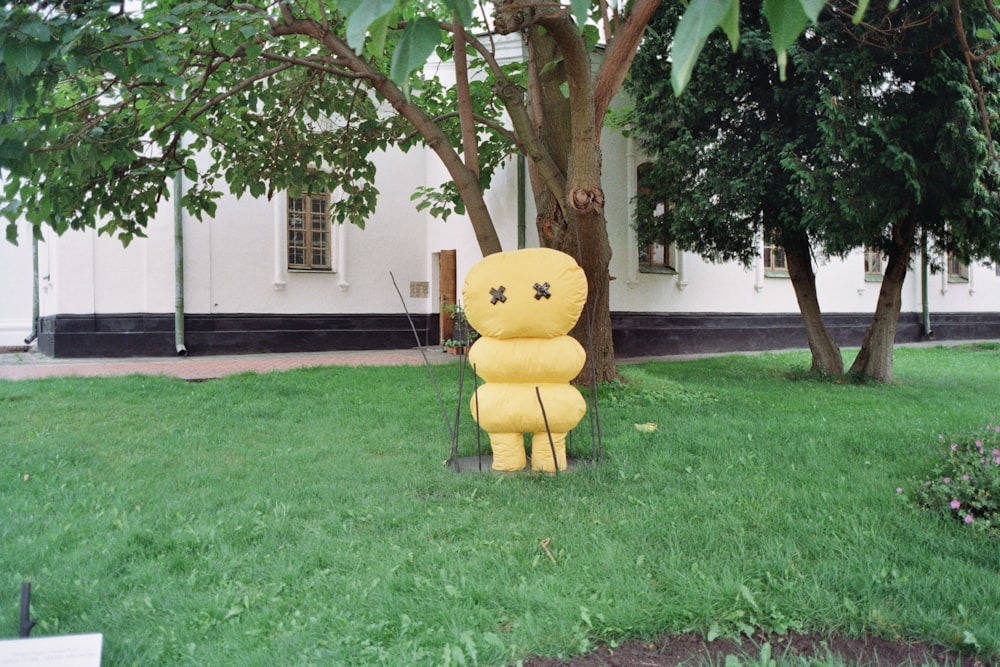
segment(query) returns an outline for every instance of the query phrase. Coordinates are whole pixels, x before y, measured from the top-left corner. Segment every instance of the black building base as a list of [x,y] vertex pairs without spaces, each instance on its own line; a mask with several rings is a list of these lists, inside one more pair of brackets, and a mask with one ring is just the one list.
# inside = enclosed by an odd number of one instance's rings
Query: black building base
[[[277,315],[233,314],[225,315],[189,315],[185,317],[185,348],[190,355],[204,355],[300,352],[315,351],[392,349],[415,347],[416,339],[406,314],[328,315]],[[800,314],[640,313],[611,313],[616,355],[621,358],[697,353],[791,349],[808,347]],[[57,358],[176,356],[173,314],[117,314],[109,315],[56,315],[40,319],[38,349],[44,354]],[[930,319],[935,340],[1000,339],[1000,312],[990,313],[936,313]],[[826,324],[841,347],[860,346],[872,314],[825,314]],[[927,340],[919,313],[902,313],[895,338],[898,343]],[[439,341],[439,316],[435,314],[411,315],[421,345],[436,345]]]
[[[612,327],[616,354],[619,358],[700,353],[801,349],[809,347],[800,314],[640,313],[612,313]],[[936,313],[931,316],[932,339],[939,340],[1000,339],[1000,312],[988,313]],[[842,314],[824,314],[826,326],[841,347],[859,347],[872,318],[871,313]],[[918,313],[901,313],[896,334],[896,343],[918,342],[931,339],[923,330],[922,316]]]
[[[434,345],[440,340],[438,315],[412,315],[413,327],[405,314],[329,315],[282,315],[228,314],[224,315],[186,315],[184,325],[184,346],[189,355],[207,355],[306,352],[341,350],[366,350],[411,348],[416,346],[415,327],[421,345]],[[46,355],[59,358],[170,356],[177,355],[174,314],[114,314],[110,315],[59,315],[41,318],[39,326],[38,350]]]

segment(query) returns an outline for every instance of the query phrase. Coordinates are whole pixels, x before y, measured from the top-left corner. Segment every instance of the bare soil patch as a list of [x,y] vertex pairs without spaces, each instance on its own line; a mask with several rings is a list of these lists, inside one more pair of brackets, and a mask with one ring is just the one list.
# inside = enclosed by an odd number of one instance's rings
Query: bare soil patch
[[827,637],[817,634],[756,636],[741,643],[730,639],[718,639],[710,641],[692,634],[665,636],[653,643],[631,641],[612,648],[605,646],[590,653],[565,660],[540,657],[530,658],[524,662],[525,667],[679,667],[724,666],[727,655],[736,655],[745,663],[759,657],[761,646],[770,642],[772,658],[778,659],[783,656],[826,659],[832,656],[839,656],[845,664],[857,667],[920,667],[926,664],[957,667],[984,667],[992,662],[925,643],[897,641],[875,637],[867,638]]

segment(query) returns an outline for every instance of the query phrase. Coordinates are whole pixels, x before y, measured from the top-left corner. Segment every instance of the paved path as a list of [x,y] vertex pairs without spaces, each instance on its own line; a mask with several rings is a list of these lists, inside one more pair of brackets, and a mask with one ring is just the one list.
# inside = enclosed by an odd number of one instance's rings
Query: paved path
[[[12,352],[0,351],[0,380],[18,380],[65,376],[80,376],[99,377],[135,374],[171,376],[187,380],[202,380],[249,372],[262,373],[308,367],[327,366],[344,366],[423,365],[426,361],[433,364],[458,363],[459,356],[444,353],[438,346],[421,348],[383,350],[205,356],[116,358],[54,359],[35,352]],[[657,360],[682,360],[715,355],[711,354],[679,354],[618,360],[618,364]],[[1000,339],[988,340],[928,341],[898,345],[910,347],[944,346],[986,342],[997,343]],[[714,354],[759,354],[762,352],[728,352]]]
[[425,356],[428,362],[436,364],[456,362],[459,357],[443,353],[438,347],[394,350],[318,352],[304,353],[119,358],[55,359],[33,352],[0,352],[0,380],[17,380],[64,376],[80,376],[99,377],[135,374],[171,376],[187,380],[201,380],[248,372],[262,373],[308,367],[327,366],[423,365]]

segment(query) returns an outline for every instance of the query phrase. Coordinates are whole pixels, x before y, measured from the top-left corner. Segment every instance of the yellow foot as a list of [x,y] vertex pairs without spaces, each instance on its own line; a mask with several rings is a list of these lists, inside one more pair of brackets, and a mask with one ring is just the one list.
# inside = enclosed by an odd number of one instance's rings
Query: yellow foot
[[517,472],[523,470],[526,465],[526,457],[522,433],[489,433],[491,447],[493,452],[493,460],[492,469],[496,471],[509,472]]
[[[566,433],[551,434],[551,444],[548,433],[533,433],[532,442],[532,450],[531,465],[533,470],[553,473],[557,471],[563,471],[567,469],[567,464],[565,448]],[[553,459],[553,448],[555,452],[555,459]]]

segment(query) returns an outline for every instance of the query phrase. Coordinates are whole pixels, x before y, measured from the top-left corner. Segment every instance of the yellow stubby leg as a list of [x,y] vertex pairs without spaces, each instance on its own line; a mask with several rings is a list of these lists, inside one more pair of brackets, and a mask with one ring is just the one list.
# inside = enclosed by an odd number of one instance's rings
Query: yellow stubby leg
[[[533,470],[554,473],[558,467],[559,472],[567,469],[565,445],[566,433],[552,433],[550,442],[548,433],[543,432],[532,434],[532,449],[531,466]],[[554,447],[556,458],[553,463],[552,451]]]
[[526,457],[522,433],[489,433],[490,442],[493,453],[493,470],[507,472],[518,472],[524,469],[526,465]]

